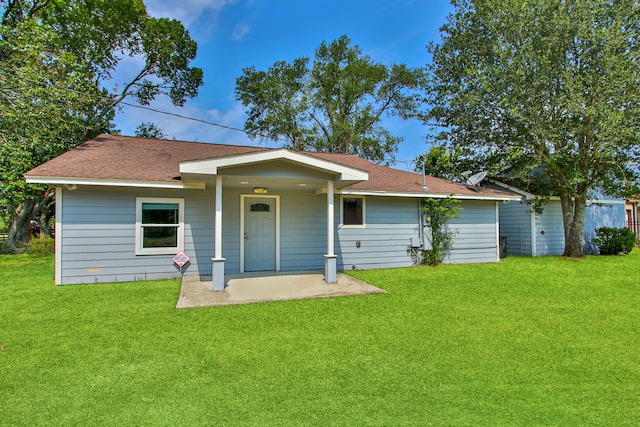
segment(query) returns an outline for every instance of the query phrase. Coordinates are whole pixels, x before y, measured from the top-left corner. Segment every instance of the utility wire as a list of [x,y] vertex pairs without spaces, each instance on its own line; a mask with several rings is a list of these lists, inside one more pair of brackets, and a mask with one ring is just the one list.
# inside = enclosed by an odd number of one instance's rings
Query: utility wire
[[[198,122],[230,130],[243,132],[248,135],[246,130],[221,124],[179,114],[160,110],[150,107],[137,105],[122,101],[121,104],[131,107],[150,111],[179,118]],[[416,159],[410,160],[402,160],[386,158],[382,160],[391,162],[392,164],[401,163],[408,169],[416,163]],[[260,134],[256,135],[273,141],[273,138],[264,136]],[[288,142],[288,141],[277,137],[277,141]]]
[[[177,117],[183,119],[194,121],[218,127],[230,130],[239,131],[248,134],[244,129],[238,128],[204,120],[175,113],[160,110],[150,107],[132,104],[127,102],[122,101],[120,104],[135,108],[142,109],[166,115]],[[267,136],[260,135],[256,135],[258,136],[265,137]]]
[[[146,110],[187,120],[189,120],[230,130],[242,132],[249,136],[249,134],[246,130],[239,128],[225,125],[201,119],[179,114],[160,110],[151,107],[133,104],[122,100],[118,105],[125,105],[134,108]],[[19,75],[19,79],[45,87],[47,82],[36,81]],[[87,95],[87,92],[80,91],[67,87],[61,87],[57,89],[74,93],[81,95]],[[107,101],[112,100],[109,96],[105,96],[101,94],[95,94],[91,96],[95,96]],[[272,137],[261,134],[255,134],[259,137],[270,140],[274,140]],[[288,140],[280,138],[276,138],[275,141],[284,142],[289,142]]]
[[[119,104],[134,108],[150,111],[160,114],[176,117],[181,119],[193,121],[221,128],[234,131],[242,132],[249,136],[249,134],[246,130],[239,128],[184,115],[165,111],[150,107],[130,103],[122,100]],[[383,159],[385,160],[394,163],[402,163],[408,168],[415,164],[415,160]],[[25,81],[43,86],[46,86],[46,82],[38,81],[21,76],[17,77]],[[58,88],[59,89],[86,96],[87,92],[79,91],[68,87]],[[105,100],[111,100],[110,97],[100,94],[96,94],[91,96],[97,96]],[[256,136],[269,140],[274,140],[272,137],[260,134],[256,134]],[[275,141],[284,142],[289,142],[288,140],[280,138],[276,138]],[[435,124],[426,123],[427,125],[434,126]]]

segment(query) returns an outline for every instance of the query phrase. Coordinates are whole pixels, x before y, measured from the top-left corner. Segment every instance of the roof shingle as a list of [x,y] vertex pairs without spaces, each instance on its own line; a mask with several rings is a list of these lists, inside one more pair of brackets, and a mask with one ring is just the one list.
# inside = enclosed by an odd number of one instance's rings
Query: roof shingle
[[[180,162],[215,158],[269,150],[269,148],[163,140],[103,134],[29,171],[25,176],[33,177],[86,178],[95,179],[174,182],[180,177]],[[306,154],[339,164],[369,172],[369,180],[351,185],[344,189],[351,190],[407,193],[423,193],[423,175],[377,165],[355,155],[308,152]],[[513,195],[495,188],[485,187],[481,194],[464,184],[427,176],[425,178],[428,193],[505,197]]]

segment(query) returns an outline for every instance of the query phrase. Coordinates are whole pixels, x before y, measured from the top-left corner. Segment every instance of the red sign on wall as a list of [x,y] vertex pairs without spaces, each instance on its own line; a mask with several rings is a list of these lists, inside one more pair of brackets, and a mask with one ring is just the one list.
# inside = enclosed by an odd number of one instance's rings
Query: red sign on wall
[[188,263],[190,259],[184,252],[180,252],[173,257],[173,261],[177,266],[181,268],[182,267],[187,263]]

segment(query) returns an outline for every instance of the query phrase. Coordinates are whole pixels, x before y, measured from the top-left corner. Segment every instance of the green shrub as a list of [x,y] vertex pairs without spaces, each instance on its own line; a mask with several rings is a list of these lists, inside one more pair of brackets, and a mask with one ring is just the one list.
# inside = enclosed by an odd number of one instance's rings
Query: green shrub
[[593,240],[597,246],[601,255],[610,255],[627,254],[633,249],[636,243],[636,236],[626,227],[622,228],[602,227],[597,229],[596,230],[596,236]]
[[28,253],[38,255],[50,255],[54,253],[54,239],[48,238],[32,238],[28,244]]

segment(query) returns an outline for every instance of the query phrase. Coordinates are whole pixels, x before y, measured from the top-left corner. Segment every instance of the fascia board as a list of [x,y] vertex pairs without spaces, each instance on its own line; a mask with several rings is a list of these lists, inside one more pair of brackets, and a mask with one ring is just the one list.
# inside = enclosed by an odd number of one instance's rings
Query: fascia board
[[528,199],[534,199],[537,197],[533,194],[525,191],[509,185],[505,183],[495,180],[487,180],[494,184],[514,192],[519,194],[527,198]]
[[451,197],[452,199],[467,200],[503,201],[520,201],[522,197],[515,196],[471,195],[434,193],[398,192],[377,191],[371,190],[341,190],[336,192],[336,194],[347,195],[378,196],[397,197],[420,198],[443,198]]
[[88,178],[37,176],[25,176],[26,182],[28,183],[52,185],[85,185],[98,186],[121,187],[165,188],[166,189],[206,189],[206,183],[200,182],[194,182],[190,183],[184,182],[141,181],[135,180],[126,180],[104,179]]
[[[488,180],[496,185],[500,186],[511,191],[515,192],[524,196],[526,200],[535,200],[538,196],[532,193],[527,192],[496,180]],[[551,201],[559,201],[561,197],[557,196],[550,196],[546,198]]]

